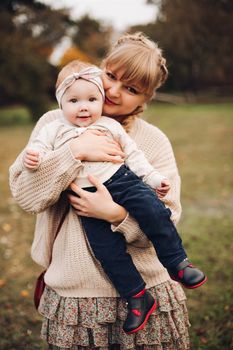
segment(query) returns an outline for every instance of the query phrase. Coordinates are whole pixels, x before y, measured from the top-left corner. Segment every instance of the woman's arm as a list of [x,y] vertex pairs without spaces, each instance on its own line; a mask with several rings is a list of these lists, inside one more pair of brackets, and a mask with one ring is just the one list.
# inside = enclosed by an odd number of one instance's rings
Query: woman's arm
[[166,196],[161,199],[164,203],[172,212],[171,218],[175,225],[177,225],[180,219],[182,210],[180,199],[181,181],[176,162],[172,146],[169,140],[166,135],[165,135],[159,130],[160,134],[161,133],[159,142],[157,143],[155,151],[153,156],[151,160],[151,165],[155,164],[156,168],[166,177],[169,179],[170,185],[170,189]]
[[96,192],[92,193],[84,190],[80,188],[77,184],[73,183],[70,186],[73,192],[77,193],[77,197],[71,194],[68,194],[68,197],[71,203],[77,214],[82,216],[93,217],[107,221],[114,225],[120,224],[126,217],[128,215],[126,210],[121,206],[114,202],[111,195],[107,189],[95,176],[89,175],[88,178],[89,182],[96,188]]
[[70,148],[72,153],[76,159],[83,161],[83,160],[88,161],[97,161],[102,162],[106,161],[116,163],[121,163],[125,155],[118,143],[110,138],[102,132],[97,130],[88,130],[77,138],[73,139],[70,143]]
[[[159,171],[168,178],[171,184],[171,189],[167,195],[163,198],[164,204],[172,210],[172,219],[175,224],[178,222],[181,213],[180,196],[180,179],[173,151],[169,140],[159,129],[147,124],[148,132],[148,140],[141,142],[143,140],[136,140],[140,147],[147,157],[152,165]],[[139,227],[138,223],[128,214],[120,215],[117,217],[123,219],[114,222],[112,210],[115,206],[108,200],[108,205],[103,207],[102,204],[105,200],[105,196],[103,196],[103,192],[98,189],[95,193],[88,193],[88,202],[83,197],[84,193],[79,191],[80,198],[72,196],[70,198],[71,205],[73,205],[79,215],[94,217],[109,221],[112,225],[112,230],[123,233],[128,243],[129,243],[139,246],[147,246],[151,244]],[[117,215],[120,214],[119,206],[115,208]],[[77,188],[73,186],[73,190],[76,192]],[[143,135],[145,138],[145,129]],[[108,212],[108,207],[111,208]]]
[[[152,128],[148,136],[148,140],[151,139],[151,142],[143,142],[141,145],[138,140],[140,147],[147,157],[153,167],[157,169],[162,174],[168,178],[170,183],[170,189],[166,196],[161,199],[167,207],[171,209],[172,214],[171,218],[175,225],[177,224],[180,218],[181,214],[180,191],[180,179],[173,150],[169,139],[160,130],[149,125],[148,127]],[[118,225],[112,225],[112,230],[120,232],[125,236],[127,242],[139,247],[146,247],[151,244],[145,235],[141,230],[137,222],[128,214],[125,219]]]
[[[62,191],[64,191],[77,176],[82,165],[81,160],[90,160],[94,161],[110,157],[121,156],[124,154],[116,143],[109,143],[109,139],[103,135],[97,135],[91,131],[82,135],[73,141],[72,144],[67,143],[57,150],[53,151],[47,153],[37,171],[28,171],[23,165],[23,161],[24,149],[20,154],[14,163],[10,168],[10,186],[13,196],[24,210],[34,213],[38,213],[46,209],[57,201]],[[38,133],[41,127],[61,117],[61,111],[57,110],[49,112],[42,116],[33,131],[29,141],[31,143]]]
[[78,215],[82,216],[93,217],[107,221],[112,224],[112,231],[123,233],[128,243],[133,244],[140,247],[146,247],[150,245],[150,242],[141,230],[138,224],[128,213],[124,208],[113,201],[111,195],[107,189],[98,179],[93,176],[89,176],[88,178],[95,188],[96,186],[96,192],[92,193],[81,189],[74,183],[71,184],[71,188],[78,196],[78,197],[71,194],[68,195],[69,200]]
[[35,171],[28,170],[23,166],[22,159],[24,151],[20,154],[14,163],[10,168],[10,186],[13,196],[23,209],[32,213],[38,213],[44,210],[57,201],[62,191],[64,191],[75,178],[78,174],[79,170],[82,165],[80,161],[74,159],[68,144],[66,144],[58,150],[49,152],[44,158],[38,169]]

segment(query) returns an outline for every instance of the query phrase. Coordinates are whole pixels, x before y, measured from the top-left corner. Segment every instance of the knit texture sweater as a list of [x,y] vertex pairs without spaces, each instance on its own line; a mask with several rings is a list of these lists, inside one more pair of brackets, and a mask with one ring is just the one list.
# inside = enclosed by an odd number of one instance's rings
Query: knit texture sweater
[[[30,213],[37,214],[35,232],[31,250],[32,259],[37,263],[47,269],[45,276],[45,283],[60,295],[66,297],[113,297],[119,295],[104,272],[100,264],[94,256],[88,243],[79,218],[67,201],[65,191],[78,175],[82,162],[75,159],[68,144],[66,144],[57,150],[48,152],[36,172],[27,170],[23,165],[22,159],[24,150],[19,154],[16,160],[10,168],[10,185],[13,196],[22,208]],[[136,117],[129,134],[143,152],[148,160],[156,169],[171,181],[171,189],[163,200],[166,206],[170,208],[172,213],[172,220],[177,223],[181,215],[180,196],[180,180],[171,144],[165,135],[157,128]],[[122,223],[117,227],[112,226],[112,230],[119,234],[123,234],[127,243],[127,249],[140,273],[147,284],[147,288],[160,284],[168,280],[169,276],[166,270],[161,264],[151,243],[140,229],[136,221],[128,215]],[[31,135],[29,143],[33,140],[44,125],[62,117],[62,110],[54,110],[47,113],[40,118]],[[62,215],[68,206],[68,212],[53,245],[54,236],[61,220]]]
[[161,181],[166,178],[162,174],[158,173],[148,161],[142,151],[138,149],[136,144],[132,138],[128,135],[120,123],[111,118],[103,116],[99,117],[95,122],[86,127],[79,127],[69,122],[64,116],[63,120],[58,119],[53,122],[47,124],[42,128],[34,141],[29,145],[29,149],[38,151],[40,155],[40,161],[37,167],[39,167],[44,155],[49,151],[56,150],[67,142],[79,136],[87,130],[97,130],[107,132],[108,137],[118,142],[122,148],[126,158],[120,163],[82,161],[83,166],[80,170],[76,181],[77,185],[82,188],[94,186],[88,180],[88,174],[97,177],[99,181],[103,183],[111,178],[124,163],[139,177],[146,183],[154,189],[161,185]]

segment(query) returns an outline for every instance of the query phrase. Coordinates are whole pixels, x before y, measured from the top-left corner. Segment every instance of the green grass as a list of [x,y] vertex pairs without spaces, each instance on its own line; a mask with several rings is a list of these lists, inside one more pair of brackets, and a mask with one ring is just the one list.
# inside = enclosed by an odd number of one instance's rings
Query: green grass
[[[232,115],[233,105],[229,104],[213,105],[195,105],[169,106],[157,104],[146,111],[147,120],[161,128],[169,137],[173,146],[182,180],[182,197],[183,215],[178,227],[189,255],[195,263],[203,267],[208,275],[208,282],[202,288],[186,292],[191,324],[191,338],[194,350],[228,350],[233,348],[233,294],[232,290],[233,256],[232,230],[233,224],[232,212],[233,208],[232,192],[233,186],[232,182],[233,164],[232,158],[233,142],[232,134],[233,128],[233,120]],[[33,237],[34,217],[24,213],[12,199],[8,186],[8,168],[25,144],[30,133],[32,127],[25,125],[12,126],[0,128],[0,264],[1,268],[0,277],[0,350],[25,350],[46,349],[46,345],[41,341],[39,336],[41,319],[33,307],[32,298],[34,281],[40,269],[30,259],[30,247]]]
[[194,350],[206,349],[213,350],[228,350],[233,348],[233,294],[232,290],[233,262],[233,248],[232,235],[233,220],[232,216],[233,206],[232,192],[233,186],[233,160],[232,156],[233,144],[233,105],[195,105],[171,106],[155,105],[147,111],[147,120],[161,128],[167,135],[172,143],[176,157],[182,181],[182,202],[183,212],[179,227],[184,243],[189,255],[196,264],[203,267],[208,276],[208,283],[198,290],[186,291],[191,323],[191,337]]
[[0,318],[0,350],[24,350],[45,349],[44,345],[40,339],[39,335],[41,322],[38,313],[33,309],[32,298],[34,281],[39,269],[32,261],[30,257],[30,247],[33,235],[34,217],[29,215],[22,211],[16,203],[12,200],[8,184],[8,169],[10,165],[14,160],[19,152],[24,146],[31,131],[32,127],[28,126],[14,126],[0,128],[0,195],[1,199],[0,204],[0,264],[1,268],[0,273],[0,303],[1,307]]
[[25,124],[29,123],[30,119],[30,113],[28,109],[24,107],[18,106],[11,106],[13,107],[0,108],[0,126],[7,126],[19,124]]

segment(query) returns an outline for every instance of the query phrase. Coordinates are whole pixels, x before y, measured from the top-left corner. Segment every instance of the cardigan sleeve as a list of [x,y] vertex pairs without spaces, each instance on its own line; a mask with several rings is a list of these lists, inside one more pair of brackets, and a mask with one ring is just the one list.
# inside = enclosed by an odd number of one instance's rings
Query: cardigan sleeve
[[128,214],[127,215],[126,217],[118,226],[112,225],[111,226],[112,231],[117,233],[118,232],[124,235],[125,238],[127,243],[137,247],[145,248],[151,246],[152,244],[147,237],[140,228],[137,222],[133,217]]
[[154,154],[151,160],[151,164],[157,167],[160,172],[169,179],[171,187],[169,191],[166,196],[162,200],[166,207],[170,209],[172,213],[171,218],[175,225],[177,225],[180,219],[182,210],[180,199],[181,181],[176,162],[172,146],[169,140],[165,134],[164,134],[158,129],[160,135],[159,140],[156,144]]
[[[146,132],[140,132],[141,138],[140,136],[139,148],[141,148],[150,162],[152,166],[169,179],[171,184],[171,188],[167,195],[162,200],[166,206],[172,211],[171,219],[176,226],[180,218],[181,214],[180,191],[180,179],[173,150],[170,141],[164,133],[157,128],[147,123]],[[137,222],[128,214],[125,219],[117,226],[112,225],[112,231],[124,234],[127,243],[141,247],[146,247],[151,244],[146,236],[141,230]],[[141,140],[142,136],[145,141]]]
[[[31,213],[37,213],[41,212],[53,204],[57,201],[62,191],[64,191],[77,176],[82,163],[74,158],[69,147],[69,144],[66,144],[57,150],[48,152],[37,170],[33,171],[26,169],[23,165],[22,159],[24,154],[24,149],[19,155],[14,163],[10,166],[10,186],[12,194],[15,199],[24,210]],[[29,142],[32,142],[38,133],[41,127],[59,117],[59,113],[52,111],[42,116],[32,132]]]

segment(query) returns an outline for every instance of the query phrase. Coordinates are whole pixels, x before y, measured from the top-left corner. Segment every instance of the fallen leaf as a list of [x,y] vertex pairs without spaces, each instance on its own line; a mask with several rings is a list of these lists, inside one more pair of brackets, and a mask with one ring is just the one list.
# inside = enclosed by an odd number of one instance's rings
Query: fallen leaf
[[20,294],[21,296],[21,297],[25,298],[29,297],[29,292],[26,290],[21,290]]
[[30,335],[28,336],[32,335],[32,331],[29,329],[27,329],[27,335]]
[[206,329],[202,327],[198,327],[200,328],[196,328],[195,331],[198,336],[204,335],[206,333]]
[[10,224],[6,223],[5,222],[2,226],[3,231],[8,232],[10,232],[11,228],[12,228]]
[[6,281],[5,279],[0,279],[0,287],[1,289],[4,285],[5,287]]
[[207,338],[203,337],[201,337],[200,340],[202,344],[207,344],[208,342]]

